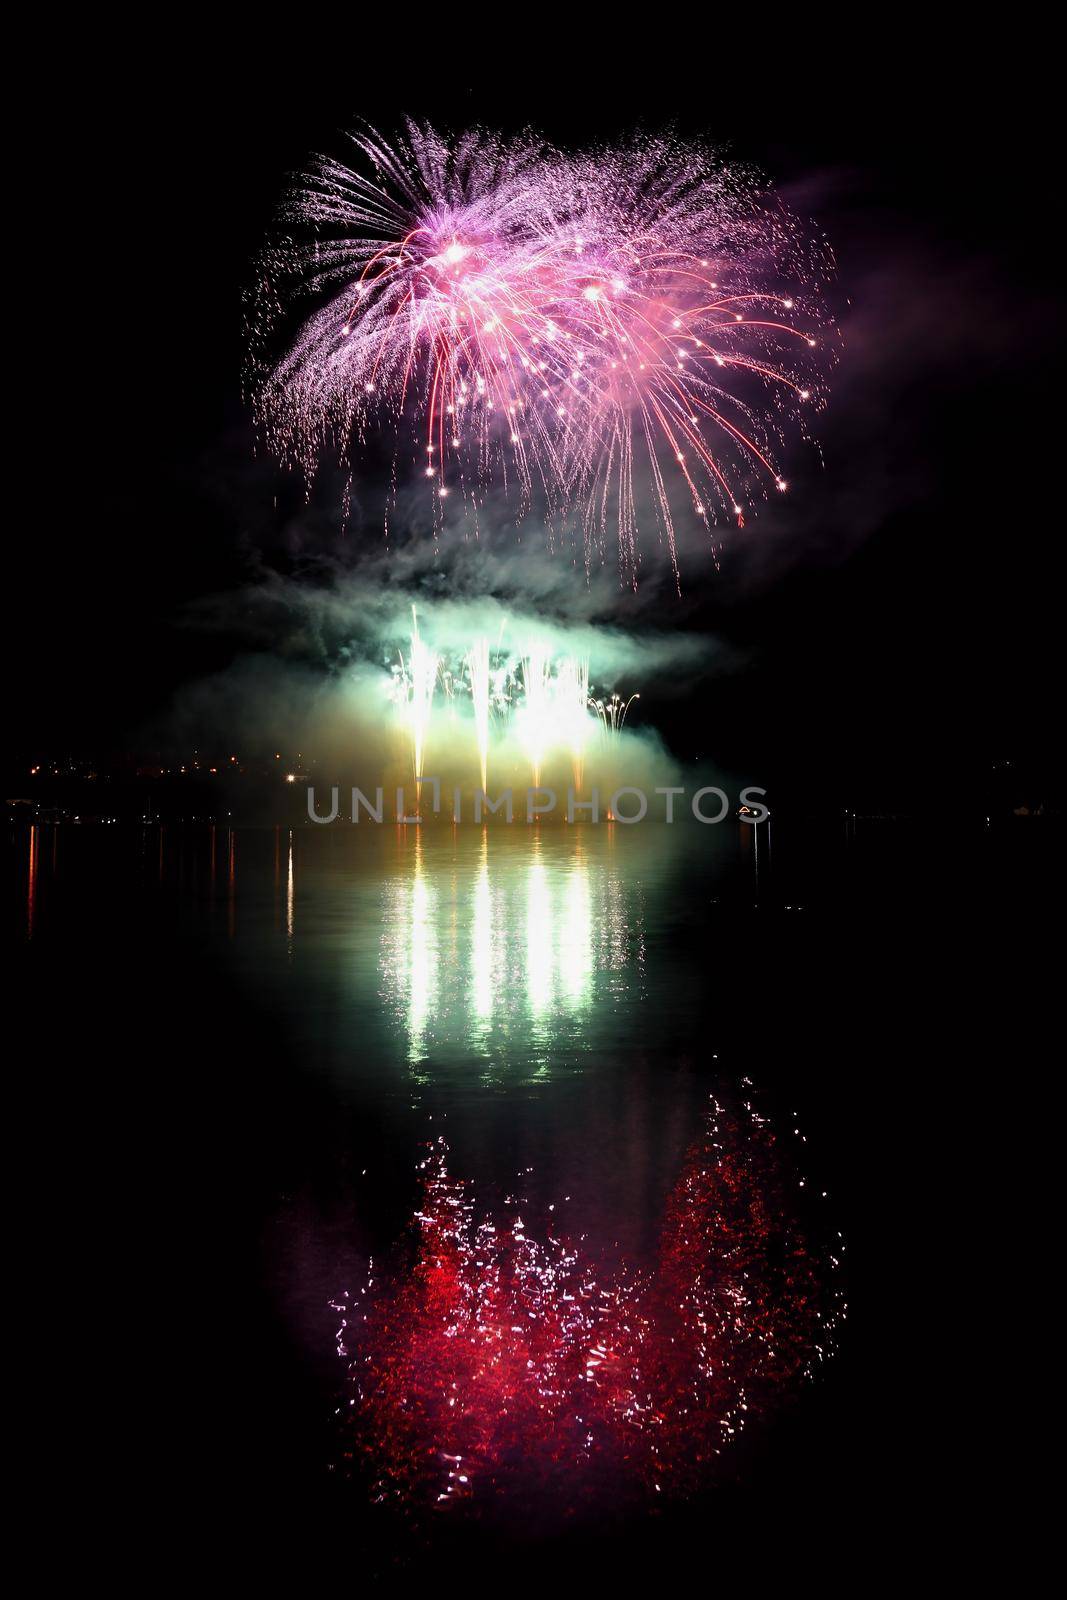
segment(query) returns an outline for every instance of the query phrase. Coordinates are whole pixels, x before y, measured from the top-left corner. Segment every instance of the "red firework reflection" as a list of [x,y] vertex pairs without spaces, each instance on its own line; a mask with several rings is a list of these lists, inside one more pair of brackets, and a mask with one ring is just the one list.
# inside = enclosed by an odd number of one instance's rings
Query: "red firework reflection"
[[733,1438],[830,1355],[844,1307],[833,1277],[839,1261],[798,1218],[805,1183],[781,1154],[778,1137],[749,1099],[733,1114],[713,1097],[705,1124],[668,1201],[654,1270],[617,1269],[602,1274],[588,1254],[549,1231],[541,1242],[530,1237],[520,1216],[506,1226],[476,1222],[462,1183],[448,1175],[446,1142],[438,1138],[422,1163],[423,1198],[415,1217],[415,1259],[337,1304],[344,1317],[338,1345],[351,1367],[347,1457],[369,1467],[377,1498],[409,1511],[456,1504],[558,1506],[569,1512],[604,1495],[688,1495],[714,1474],[716,1460]]

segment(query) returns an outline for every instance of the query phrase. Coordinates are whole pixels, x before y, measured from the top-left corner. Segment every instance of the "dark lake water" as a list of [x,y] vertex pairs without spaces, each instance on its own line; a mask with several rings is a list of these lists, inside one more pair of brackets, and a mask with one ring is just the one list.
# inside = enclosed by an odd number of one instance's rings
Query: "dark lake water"
[[[109,1431],[127,1432],[157,1490],[310,1503],[375,1565],[388,1565],[390,1542],[345,1468],[335,1412],[347,1402],[336,1309],[411,1226],[425,1142],[442,1136],[478,1214],[579,1240],[605,1273],[654,1259],[669,1198],[715,1098],[730,1112],[753,1096],[774,1130],[815,1250],[836,1239],[849,1315],[822,1370],[784,1396],[707,1473],[710,1505],[664,1512],[677,1540],[744,1489],[766,1505],[840,1496],[898,1477],[914,1456],[899,1419],[922,1414],[924,1430],[949,1429],[951,1408],[932,1403],[931,1380],[959,1314],[949,1308],[985,1210],[970,1161],[1012,1026],[995,988],[1017,979],[1018,949],[1003,932],[1042,900],[1049,862],[1048,837],[995,836],[930,821],[655,827],[269,829],[45,827],[12,831],[8,843],[9,925],[17,951],[15,1005],[28,1025],[23,1125],[38,1153],[25,1194],[43,1232],[42,1284],[62,1282],[78,1308],[71,1336],[103,1381]],[[653,1552],[664,1525],[639,1517],[609,1531],[613,1551]],[[980,1026],[966,1029],[951,998],[962,974]],[[605,1539],[602,1519],[553,1538]]]

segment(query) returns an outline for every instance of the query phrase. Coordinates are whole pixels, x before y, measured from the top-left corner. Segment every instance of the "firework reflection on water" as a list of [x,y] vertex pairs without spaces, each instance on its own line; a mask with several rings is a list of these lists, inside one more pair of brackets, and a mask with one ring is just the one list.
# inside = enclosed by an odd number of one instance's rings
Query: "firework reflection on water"
[[843,1244],[820,1212],[827,1198],[809,1187],[746,1083],[736,1094],[712,1094],[701,1133],[689,1150],[664,1209],[658,1248],[648,1266],[599,1260],[597,1240],[566,1238],[550,1213],[534,1223],[514,1195],[500,1215],[479,1217],[470,1190],[450,1172],[444,1138],[430,1144],[420,1169],[421,1193],[407,1244],[385,1263],[370,1268],[364,1285],[337,1298],[339,1350],[348,1364],[351,1392],[343,1409],[343,1458],[371,1482],[373,1497],[417,1518],[464,1504],[484,1513],[521,1507],[568,1518],[602,1504],[692,1495],[714,1482],[730,1444],[804,1385],[832,1355],[845,1306],[839,1281]]
[[447,871],[427,865],[422,837],[413,839],[408,862],[386,884],[383,895],[379,967],[383,999],[405,1035],[411,1068],[419,1074],[440,1056],[461,1048],[485,1067],[506,1058],[513,1043],[521,1039],[526,1055],[555,1057],[564,1031],[577,1058],[583,1052],[583,1020],[594,1003],[639,1002],[645,986],[645,911],[643,885],[615,863],[612,852],[596,851],[576,835],[567,851],[549,851],[536,835],[528,841],[520,867],[509,853],[495,863],[488,830],[483,829],[475,858],[469,852]]

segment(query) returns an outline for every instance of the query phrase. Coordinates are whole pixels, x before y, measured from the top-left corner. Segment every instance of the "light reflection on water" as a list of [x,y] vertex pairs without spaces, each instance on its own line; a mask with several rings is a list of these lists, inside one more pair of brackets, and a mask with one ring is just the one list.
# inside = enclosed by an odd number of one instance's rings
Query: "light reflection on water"
[[35,828],[24,834],[20,865],[22,929],[35,944],[82,906],[88,915],[102,882],[132,930],[145,914],[158,918],[236,977],[248,999],[274,1017],[303,1072],[410,1103],[412,1088],[476,1094],[515,1086],[527,1090],[603,1068],[615,1070],[623,1057],[672,1039],[683,1041],[717,991],[725,945],[706,957],[713,920],[736,952],[747,943],[734,912],[750,918],[758,888],[749,829],[583,827],[201,828],[170,825],[127,829]]
[[[250,1128],[277,1123],[278,1188],[290,1192],[289,1167],[319,1176],[340,1167],[360,1174],[409,1173],[418,1141],[445,1128],[459,1170],[481,1185],[507,1187],[520,1175],[523,1203],[565,1206],[572,1231],[590,1228],[613,1249],[644,1249],[702,1114],[709,1080],[735,1065],[764,1079],[771,1050],[790,1068],[794,1031],[823,995],[822,944],[799,907],[808,887],[785,878],[793,858],[777,839],[772,892],[762,838],[758,894],[753,843],[741,828],[259,828],[168,826],[124,829],[47,827],[18,834],[16,915],[43,972],[99,949],[111,973],[133,969],[157,999],[165,1033],[173,1020],[189,1039],[190,1084],[208,1084],[208,1094],[239,1094]],[[337,1225],[345,1231],[354,1202],[346,1195]],[[383,1240],[398,1216],[384,1205]]]
[[518,1045],[537,1073],[548,1073],[555,1050],[583,1048],[583,1021],[595,1001],[639,1000],[645,987],[645,898],[642,878],[627,873],[612,850],[596,853],[581,836],[547,843],[539,836],[524,839],[522,853],[503,847],[485,831],[471,846],[457,845],[444,860],[431,859],[421,836],[387,881],[382,895],[379,967],[382,999],[404,1036],[407,1059],[413,1064],[431,1061],[435,1053],[461,1048],[482,1061],[507,1058]]

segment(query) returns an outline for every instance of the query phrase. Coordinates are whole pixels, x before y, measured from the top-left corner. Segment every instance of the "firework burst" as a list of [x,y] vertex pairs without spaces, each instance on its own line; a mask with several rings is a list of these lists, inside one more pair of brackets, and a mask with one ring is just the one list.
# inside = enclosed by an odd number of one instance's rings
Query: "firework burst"
[[[749,171],[700,146],[666,135],[567,156],[531,138],[509,141],[478,131],[449,144],[431,129],[412,125],[393,147],[371,130],[354,136],[359,168],[321,158],[295,187],[285,213],[303,236],[272,247],[265,255],[251,322],[257,414],[274,452],[310,477],[331,453],[350,467],[374,437],[390,440],[395,480],[422,478],[438,519],[453,489],[475,507],[490,489],[514,497],[519,518],[533,511],[582,530],[588,554],[616,536],[624,572],[637,573],[639,518],[655,525],[675,561],[677,520],[743,525],[747,509],[787,488],[781,460],[788,439],[824,401],[832,323],[823,297],[833,260]],[[270,356],[302,296],[314,306],[280,360]]]

